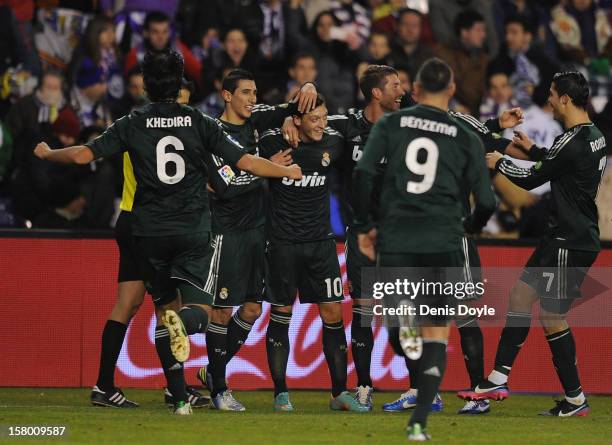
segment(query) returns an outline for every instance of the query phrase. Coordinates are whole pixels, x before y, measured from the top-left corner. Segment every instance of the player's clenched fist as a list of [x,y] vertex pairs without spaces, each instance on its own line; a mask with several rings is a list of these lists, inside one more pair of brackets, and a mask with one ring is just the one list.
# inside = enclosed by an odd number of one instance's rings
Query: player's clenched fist
[[300,166],[296,164],[292,164],[291,166],[287,167],[290,173],[286,176],[290,179],[297,180],[301,180],[302,178],[302,173],[301,168]]
[[47,143],[43,142],[42,142],[38,144],[37,144],[34,150],[34,154],[39,158],[41,159],[45,159],[51,151],[51,150]]
[[505,129],[508,128],[512,128],[524,122],[524,114],[521,108],[512,108],[503,112],[499,118],[499,122],[501,127]]

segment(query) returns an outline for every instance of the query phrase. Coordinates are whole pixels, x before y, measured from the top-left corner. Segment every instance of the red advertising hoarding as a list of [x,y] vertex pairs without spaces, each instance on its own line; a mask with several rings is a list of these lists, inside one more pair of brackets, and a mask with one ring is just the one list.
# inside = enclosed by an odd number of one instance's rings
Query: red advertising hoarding
[[[0,238],[0,294],[2,298],[0,386],[91,387],[97,378],[101,330],[115,300],[118,253],[114,241],[108,239]],[[329,388],[330,384],[321,344],[321,325],[315,305],[296,305],[290,327],[291,351],[288,369],[289,388]],[[122,387],[159,388],[165,384],[153,343],[154,318],[152,304],[148,298],[131,324],[118,364],[117,384]],[[587,392],[612,394],[612,327],[582,327],[574,329],[581,380]],[[561,392],[541,328],[534,326],[513,370],[509,385],[515,391],[544,392]],[[244,346],[228,367],[228,378],[233,389],[272,388],[267,367],[264,337],[270,308],[265,306],[263,315],[257,322]],[[377,319],[372,364],[373,385],[380,389],[404,389],[407,373],[403,360],[394,355],[387,343],[386,331]],[[481,246],[482,267],[521,267],[534,248],[529,247]],[[469,387],[456,329],[453,328],[449,345],[448,367],[442,386],[446,391]],[[186,365],[188,382],[195,385],[195,369],[207,363],[205,336],[199,334],[192,337],[192,354]],[[491,368],[501,327],[484,327],[486,372]],[[600,266],[612,266],[612,250],[603,250],[596,264]],[[350,300],[346,299],[344,307],[346,334],[350,341]],[[354,368],[349,356],[349,384],[356,384]],[[344,246],[338,243],[338,253],[344,275]]]

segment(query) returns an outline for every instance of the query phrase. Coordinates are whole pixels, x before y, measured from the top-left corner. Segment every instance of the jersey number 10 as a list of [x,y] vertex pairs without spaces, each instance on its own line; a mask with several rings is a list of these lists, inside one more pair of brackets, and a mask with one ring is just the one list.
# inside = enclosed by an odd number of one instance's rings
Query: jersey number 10
[[[430,139],[425,137],[421,137],[411,141],[406,150],[405,161],[408,170],[417,175],[422,176],[421,181],[407,181],[407,193],[421,194],[426,192],[431,189],[435,181],[439,154],[439,149],[436,143]],[[419,162],[418,155],[421,149],[426,150],[427,156],[423,162]]]
[[[185,163],[183,158],[178,153],[166,152],[167,146],[173,146],[176,151],[184,151],[184,145],[176,136],[165,136],[160,140],[156,146],[156,154],[157,176],[164,184],[175,184],[181,181],[185,175]],[[167,169],[167,164],[175,164],[175,173],[169,176]]]

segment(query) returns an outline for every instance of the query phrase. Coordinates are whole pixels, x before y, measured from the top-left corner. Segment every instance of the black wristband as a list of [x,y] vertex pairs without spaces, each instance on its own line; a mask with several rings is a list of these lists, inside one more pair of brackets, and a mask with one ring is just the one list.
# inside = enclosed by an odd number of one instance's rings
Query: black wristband
[[503,156],[502,158],[501,158],[497,161],[495,165],[495,169],[494,170],[499,172],[500,171],[499,168],[500,165],[504,160]]
[[485,123],[485,125],[490,132],[495,133],[500,133],[504,130],[501,126],[499,122],[499,118],[494,118],[487,120]]

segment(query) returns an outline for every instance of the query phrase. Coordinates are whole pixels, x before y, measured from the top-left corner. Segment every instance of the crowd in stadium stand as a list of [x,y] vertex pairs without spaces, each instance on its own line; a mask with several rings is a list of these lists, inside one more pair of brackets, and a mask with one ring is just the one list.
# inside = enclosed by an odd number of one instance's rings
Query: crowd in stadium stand
[[[483,121],[517,105],[524,109],[526,118],[522,127],[538,145],[547,146],[564,130],[552,117],[547,105],[548,88],[555,71],[577,69],[587,76],[591,86],[591,118],[612,141],[612,34],[612,0],[143,0],[0,0],[0,227],[107,229],[114,224],[122,185],[121,158],[98,160],[86,166],[55,165],[37,160],[31,153],[37,141],[46,141],[54,148],[85,142],[99,135],[114,120],[147,101],[139,65],[146,51],[172,47],[185,58],[185,76],[192,86],[191,105],[214,117],[222,111],[221,78],[233,68],[241,67],[256,74],[259,102],[274,104],[290,99],[302,83],[315,80],[318,90],[325,95],[330,113],[343,113],[364,103],[356,82],[368,64],[388,64],[398,69],[405,91],[404,106],[410,105],[410,84],[422,62],[435,55],[451,64],[458,83],[453,108],[471,114]],[[486,236],[536,238],[545,230],[551,189],[546,185],[527,193],[500,176],[494,179],[500,207],[485,229]],[[598,197],[602,239],[612,239],[612,168],[606,170]]]

